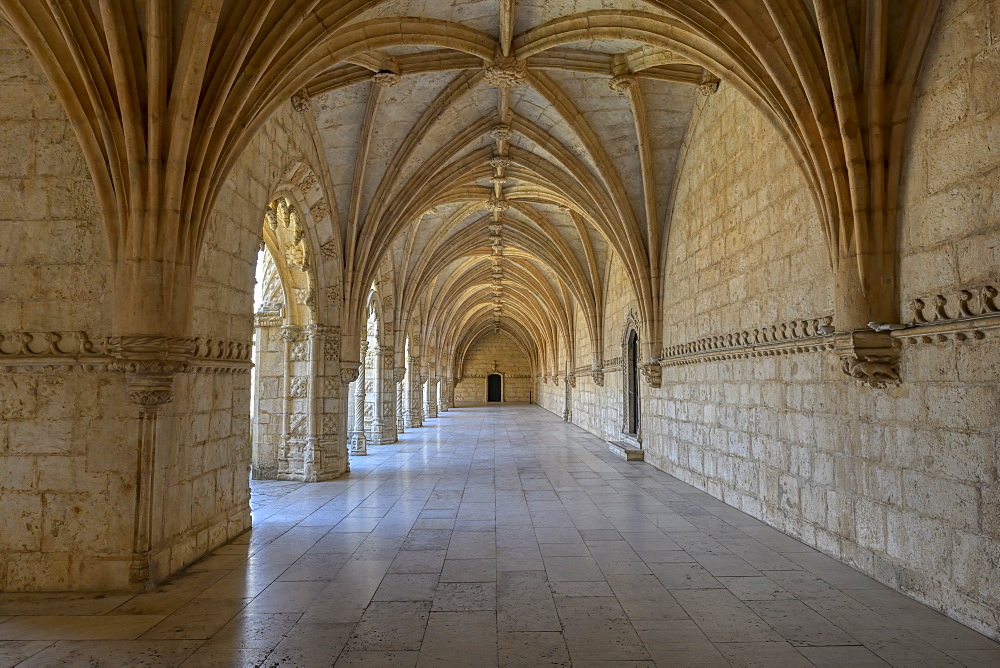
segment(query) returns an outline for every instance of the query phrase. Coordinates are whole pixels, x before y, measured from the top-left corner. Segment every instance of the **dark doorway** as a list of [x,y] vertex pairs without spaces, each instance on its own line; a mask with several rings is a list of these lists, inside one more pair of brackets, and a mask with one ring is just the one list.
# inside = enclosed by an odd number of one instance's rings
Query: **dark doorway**
[[488,402],[498,402],[502,401],[502,377],[498,374],[490,374],[487,379],[487,398]]
[[629,434],[638,434],[639,428],[639,385],[638,360],[639,354],[637,333],[633,331],[628,337],[627,352],[627,371],[626,392],[627,428]]

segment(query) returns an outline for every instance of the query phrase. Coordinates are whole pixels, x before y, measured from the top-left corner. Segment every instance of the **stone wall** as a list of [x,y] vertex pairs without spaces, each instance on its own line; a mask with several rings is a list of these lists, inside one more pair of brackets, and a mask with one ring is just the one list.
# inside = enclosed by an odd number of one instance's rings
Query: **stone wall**
[[[876,391],[844,376],[833,352],[816,352],[674,365],[666,359],[661,390],[642,382],[642,436],[648,462],[996,638],[1000,624],[1000,585],[995,575],[1000,556],[1000,490],[998,484],[998,340],[991,334],[986,339],[903,345],[901,386]],[[726,85],[704,101],[685,142],[686,159],[677,185],[663,289],[664,348],[697,339],[832,314],[831,275],[822,234],[805,184],[788,151],[763,117]],[[901,298],[904,322],[911,318],[907,304],[912,297],[954,296],[959,290],[997,284],[997,195],[1000,191],[996,86],[1000,73],[995,47],[996,19],[988,3],[955,3],[945,8],[922,75],[910,141],[902,219]],[[573,420],[607,439],[621,428],[609,419],[624,400],[621,385],[610,373],[603,389],[582,378],[573,393]],[[609,313],[605,337],[605,360],[615,354],[622,320]],[[544,406],[560,415],[559,388],[539,383]],[[622,295],[629,287],[622,274],[611,271],[607,292]]]
[[[107,284],[110,263],[96,193],[71,124],[36,61],[16,35],[0,23],[0,170],[0,224],[5,238],[0,243],[0,407],[0,591],[25,591],[79,588],[116,589],[126,586],[132,545],[134,441],[123,375],[108,372],[100,343],[110,333],[111,321]],[[74,364],[82,347],[75,333],[82,332],[96,346],[92,371]]]
[[[455,400],[457,405],[482,403],[486,401],[486,376],[495,371],[492,363],[496,362],[496,373],[503,375],[503,398],[505,402],[529,402],[529,392],[533,391],[532,369],[529,361],[520,347],[506,333],[486,333],[474,343],[466,354],[462,368],[463,378],[455,386]],[[535,401],[536,397],[532,392],[531,399]]]

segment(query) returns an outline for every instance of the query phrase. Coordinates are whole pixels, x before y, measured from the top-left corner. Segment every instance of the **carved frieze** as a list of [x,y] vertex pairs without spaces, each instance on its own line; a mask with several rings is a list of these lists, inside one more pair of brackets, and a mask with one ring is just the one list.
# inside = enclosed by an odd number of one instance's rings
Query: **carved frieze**
[[904,344],[927,343],[940,343],[948,341],[970,342],[985,339],[990,332],[1000,329],[1000,309],[997,304],[998,289],[991,285],[986,285],[973,290],[961,290],[951,301],[941,294],[926,298],[911,300],[910,307],[912,321],[907,328],[894,331],[890,334]]
[[[832,315],[819,318],[798,320],[771,326],[703,338],[665,348],[661,361],[664,366],[672,366],[702,362],[829,350],[833,348],[832,338],[822,332],[832,324]],[[617,365],[622,360],[614,360]]]

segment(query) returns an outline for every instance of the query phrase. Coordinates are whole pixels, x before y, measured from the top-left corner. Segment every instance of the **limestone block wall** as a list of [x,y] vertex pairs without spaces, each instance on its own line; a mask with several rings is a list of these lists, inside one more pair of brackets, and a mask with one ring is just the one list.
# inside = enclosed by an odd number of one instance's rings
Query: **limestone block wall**
[[531,391],[531,399],[535,401],[534,384],[530,362],[520,347],[505,333],[490,333],[483,335],[467,352],[463,365],[463,379],[456,383],[455,400],[457,405],[486,402],[486,378],[494,369],[493,364],[495,360],[497,372],[503,376],[503,396],[505,402],[527,402]]
[[285,412],[284,387],[285,365],[285,342],[281,335],[281,327],[276,325],[257,328],[254,350],[256,386],[255,391],[256,409],[253,440],[256,451],[253,461],[252,476],[258,479],[276,479],[278,474],[278,461],[283,429],[283,416]]
[[[89,172],[70,123],[46,78],[23,43],[6,25],[0,24],[0,185],[0,221],[5,235],[0,245],[0,591],[123,588],[127,581],[131,546],[135,466],[134,441],[123,375],[108,371],[100,343],[111,331],[107,293],[109,269],[102,219]],[[96,345],[91,371],[73,363],[85,343]],[[57,364],[47,369],[35,364],[45,361]]]
[[[647,461],[676,476],[996,638],[1000,624],[1000,586],[995,576],[1000,557],[1000,493],[997,481],[1000,392],[997,339],[905,344],[902,353],[902,386],[875,391],[844,376],[833,353],[821,352],[665,366],[660,390],[642,383],[642,432]],[[663,290],[664,346],[832,313],[831,278],[824,242],[805,184],[778,136],[751,106],[725,86],[703,102],[685,143],[686,158],[677,185]],[[1000,158],[995,83],[999,76],[995,3],[946,3],[922,76],[908,151],[900,241],[902,321],[910,321],[909,300],[943,294],[954,304],[959,290],[997,284],[997,199]],[[573,420],[606,437],[607,431],[590,412],[624,400],[619,383],[598,388],[583,380],[574,391]],[[628,287],[613,275],[607,290],[622,293]],[[605,351],[615,336],[609,321]],[[558,414],[555,399],[541,403]]]

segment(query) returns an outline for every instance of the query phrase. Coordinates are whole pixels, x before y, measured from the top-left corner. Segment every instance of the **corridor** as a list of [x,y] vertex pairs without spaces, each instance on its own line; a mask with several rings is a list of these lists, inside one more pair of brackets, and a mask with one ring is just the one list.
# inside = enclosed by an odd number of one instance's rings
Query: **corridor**
[[649,466],[613,458],[603,441],[535,406],[494,406],[457,409],[404,434],[397,444],[371,447],[369,456],[353,458],[351,475],[326,483],[254,483],[254,528],[150,593],[139,595],[82,595],[0,594],[0,665],[381,666],[398,665],[749,666],[1000,665],[1000,645]]

